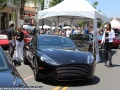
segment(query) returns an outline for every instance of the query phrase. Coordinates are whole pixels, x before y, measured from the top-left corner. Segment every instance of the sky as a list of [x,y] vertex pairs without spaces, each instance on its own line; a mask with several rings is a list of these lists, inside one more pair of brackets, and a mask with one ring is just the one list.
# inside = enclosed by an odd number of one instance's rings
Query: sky
[[120,18],[120,0],[86,0],[90,3],[93,4],[93,2],[97,1],[98,3],[97,9],[101,11],[101,13],[102,13],[109,18],[113,17],[114,18]]

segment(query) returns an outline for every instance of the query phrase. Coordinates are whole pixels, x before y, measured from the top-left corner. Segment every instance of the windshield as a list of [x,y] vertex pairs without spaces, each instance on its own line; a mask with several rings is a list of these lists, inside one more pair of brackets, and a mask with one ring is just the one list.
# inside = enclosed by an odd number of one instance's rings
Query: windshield
[[76,46],[72,41],[70,38],[62,37],[39,37],[39,47],[42,48],[76,48]]
[[3,55],[1,51],[0,52],[0,70],[3,70],[8,69],[8,68],[5,56]]
[[89,40],[89,35],[83,34],[75,34],[73,35],[72,35],[69,37],[73,40]]
[[5,35],[0,35],[0,39],[7,39],[7,36]]

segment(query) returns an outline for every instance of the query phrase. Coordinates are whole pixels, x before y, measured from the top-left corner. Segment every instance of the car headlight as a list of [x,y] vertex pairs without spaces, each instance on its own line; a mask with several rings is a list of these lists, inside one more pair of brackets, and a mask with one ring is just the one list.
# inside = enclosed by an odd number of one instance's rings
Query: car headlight
[[92,64],[94,62],[94,58],[93,55],[88,55],[87,58],[87,62],[88,64]]
[[46,55],[42,55],[41,57],[41,61],[45,61],[46,63],[54,65],[58,65],[56,62],[47,56]]

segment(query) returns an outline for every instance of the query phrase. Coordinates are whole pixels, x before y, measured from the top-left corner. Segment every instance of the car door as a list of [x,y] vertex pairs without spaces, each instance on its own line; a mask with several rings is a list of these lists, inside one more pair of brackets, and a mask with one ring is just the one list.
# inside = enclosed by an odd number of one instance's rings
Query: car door
[[33,58],[35,55],[36,48],[37,44],[37,37],[36,36],[34,37],[33,38],[30,43],[29,46],[29,55],[28,56],[31,63],[32,63]]

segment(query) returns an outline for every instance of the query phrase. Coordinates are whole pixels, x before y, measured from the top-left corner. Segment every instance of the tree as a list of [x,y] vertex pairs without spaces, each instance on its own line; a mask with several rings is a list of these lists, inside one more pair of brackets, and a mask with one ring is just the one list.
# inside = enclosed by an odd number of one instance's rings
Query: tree
[[50,3],[50,7],[54,6],[58,4],[64,0],[52,0]]
[[83,26],[87,23],[85,22],[78,22],[78,26],[82,27]]
[[[22,20],[23,20],[25,15],[25,11],[24,8],[25,4],[30,2],[35,4],[36,7],[37,3],[42,2],[44,1],[42,0],[9,0],[13,5],[15,5],[18,10],[19,8],[20,18]],[[0,9],[2,9],[6,7],[7,5],[8,0],[4,0],[0,0],[0,4],[2,4]],[[3,2],[4,2],[4,3],[3,4]]]
[[96,10],[97,8],[96,7],[98,6],[98,2],[96,1],[95,2],[94,1],[92,5]]
[[7,6],[6,0],[0,0],[0,10]]

